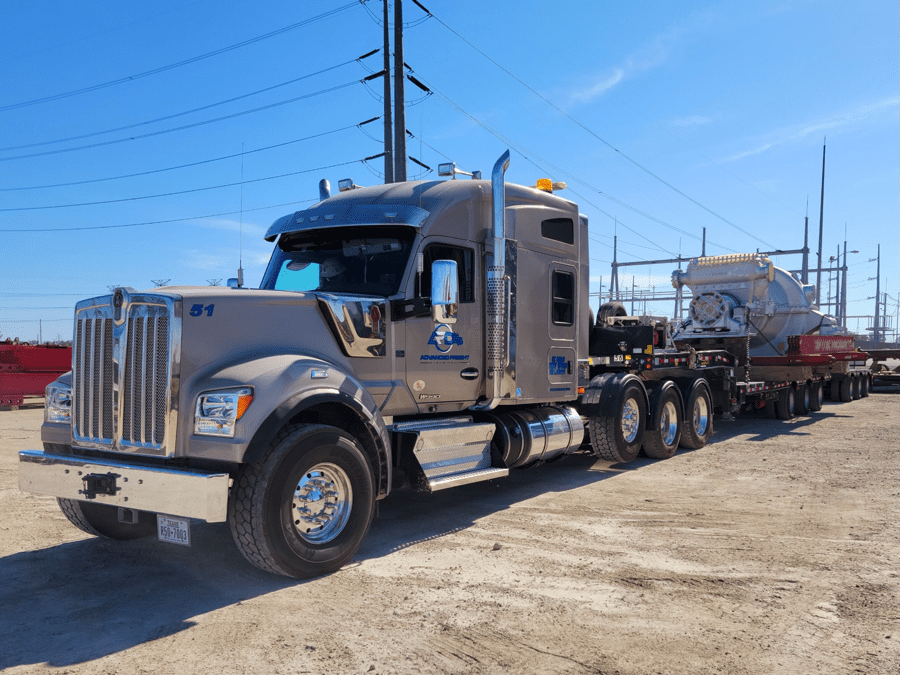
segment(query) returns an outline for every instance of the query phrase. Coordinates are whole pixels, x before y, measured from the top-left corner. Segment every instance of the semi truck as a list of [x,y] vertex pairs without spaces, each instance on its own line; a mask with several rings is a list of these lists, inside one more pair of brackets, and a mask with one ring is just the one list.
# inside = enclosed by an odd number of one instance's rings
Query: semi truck
[[[545,178],[532,187],[505,182],[509,151],[496,162],[490,180],[458,180],[453,166],[442,172],[449,180],[407,182],[360,188],[347,179],[335,195],[323,180],[318,204],[275,220],[264,237],[275,247],[259,287],[169,287],[140,292],[126,286],[75,305],[72,370],[47,386],[41,450],[20,451],[19,480],[23,491],[56,497],[64,516],[84,532],[120,540],[154,535],[166,542],[190,545],[191,522],[228,522],[238,549],[253,565],[272,573],[301,578],[336,571],[353,556],[368,531],[380,501],[400,487],[432,492],[504,477],[517,468],[558,461],[581,449],[613,462],[631,462],[640,452],[664,460],[680,447],[701,448],[712,438],[714,413],[726,419],[743,408],[767,407],[806,391],[807,410],[815,410],[832,378],[846,371],[846,362],[831,356],[815,367],[781,365],[778,379],[755,381],[746,350],[748,335],[674,334],[665,318],[627,316],[619,302],[604,303],[595,318],[589,303],[589,221]],[[785,417],[802,411],[780,404]]]

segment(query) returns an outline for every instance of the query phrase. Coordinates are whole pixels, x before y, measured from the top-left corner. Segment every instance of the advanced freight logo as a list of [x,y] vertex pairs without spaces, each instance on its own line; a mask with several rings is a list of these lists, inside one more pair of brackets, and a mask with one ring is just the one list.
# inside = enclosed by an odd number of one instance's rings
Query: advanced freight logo
[[453,354],[449,354],[454,345],[463,345],[463,338],[460,334],[456,333],[446,324],[440,324],[433,331],[428,341],[428,345],[433,345],[439,353],[437,354],[423,354],[419,360],[426,361],[468,361],[470,355]]

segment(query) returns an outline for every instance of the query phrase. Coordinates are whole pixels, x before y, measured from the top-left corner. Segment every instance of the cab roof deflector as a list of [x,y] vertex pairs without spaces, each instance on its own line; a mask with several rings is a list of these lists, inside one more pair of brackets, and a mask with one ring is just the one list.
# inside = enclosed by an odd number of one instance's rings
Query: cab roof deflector
[[318,206],[280,218],[271,225],[265,236],[265,241],[273,242],[279,234],[293,233],[313,229],[327,227],[334,227],[396,224],[419,228],[430,212],[415,206],[403,204],[355,204],[328,205]]

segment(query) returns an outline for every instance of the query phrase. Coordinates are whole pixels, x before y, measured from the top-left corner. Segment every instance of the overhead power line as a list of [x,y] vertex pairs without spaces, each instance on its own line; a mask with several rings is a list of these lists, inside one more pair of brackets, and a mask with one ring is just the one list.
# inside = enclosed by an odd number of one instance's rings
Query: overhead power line
[[0,106],[0,112],[34,105],[66,98],[110,87],[154,75],[216,56],[271,38],[335,15],[356,6],[358,2],[353,2],[253,38],[171,64],[128,76],[86,87],[17,103]]
[[49,205],[26,207],[0,208],[0,212],[15,212],[41,210],[98,205],[133,201],[179,195],[230,187],[304,174],[356,163],[364,160],[353,160],[312,169],[296,171],[277,175],[217,185],[163,193],[89,202]]
[[336,133],[358,127],[366,122],[355,125],[351,125],[309,136],[249,150],[242,153],[234,153],[227,155],[174,166],[127,174],[69,182],[6,188],[0,188],[0,192],[22,191],[81,185],[137,177],[186,168],[192,167],[270,150]]
[[444,27],[519,83],[550,106],[630,163],[664,185],[711,215],[741,232],[752,239],[774,249],[775,246],[765,241],[719,214],[673,185],[617,148],[576,118],[571,115],[510,71],[425,8],[420,3],[413,1]]
[[343,89],[360,83],[359,79],[350,82],[323,90],[262,106],[256,108],[182,126],[134,136],[68,148],[0,158],[0,162],[37,157],[105,146],[176,132],[230,119],[266,110]]
[[153,119],[122,126],[74,136],[14,146],[0,147],[0,152],[4,152],[79,140],[149,125],[213,108],[254,96],[286,86],[339,68],[356,62],[358,59],[351,60],[296,78],[261,89],[224,100],[188,110]]

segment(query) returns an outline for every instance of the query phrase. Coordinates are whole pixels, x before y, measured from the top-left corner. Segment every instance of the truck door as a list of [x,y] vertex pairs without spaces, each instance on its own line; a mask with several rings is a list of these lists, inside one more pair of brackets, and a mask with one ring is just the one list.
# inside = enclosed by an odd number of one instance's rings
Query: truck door
[[456,261],[459,285],[458,322],[451,324],[435,324],[430,315],[409,318],[405,322],[406,329],[405,354],[407,385],[419,407],[461,402],[467,405],[451,407],[458,409],[475,402],[483,390],[484,367],[483,352],[483,304],[478,286],[480,260],[474,248],[447,240],[425,240],[422,250],[424,261],[423,272],[415,290],[416,297],[430,296],[431,266],[435,260],[451,260]]

